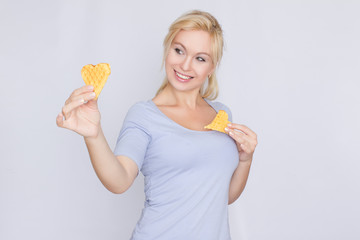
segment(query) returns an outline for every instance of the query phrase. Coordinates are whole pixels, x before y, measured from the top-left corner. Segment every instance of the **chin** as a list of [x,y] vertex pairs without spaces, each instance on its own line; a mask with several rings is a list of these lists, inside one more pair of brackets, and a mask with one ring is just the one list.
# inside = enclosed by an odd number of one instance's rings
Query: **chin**
[[168,83],[171,88],[176,91],[181,92],[187,92],[197,90],[197,92],[199,91],[202,85],[194,85],[194,83],[190,84],[190,82],[185,83],[185,84],[175,79],[168,79]]

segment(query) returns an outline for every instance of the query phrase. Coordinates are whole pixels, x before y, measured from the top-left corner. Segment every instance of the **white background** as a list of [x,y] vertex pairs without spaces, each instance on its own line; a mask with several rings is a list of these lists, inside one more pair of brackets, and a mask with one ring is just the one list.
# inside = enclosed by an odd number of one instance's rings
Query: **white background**
[[142,174],[125,194],[115,195],[105,189],[93,171],[83,139],[76,133],[56,127],[55,119],[67,98],[73,90],[84,85],[80,72],[83,65],[104,62],[111,63],[112,72],[99,98],[99,104],[104,132],[109,144],[113,148],[127,110],[135,102],[152,98],[164,77],[161,67],[163,39],[171,22],[184,12],[194,8],[211,12],[223,26],[226,49],[219,71],[220,95],[218,99],[231,108],[235,122],[247,125],[257,133],[259,142],[245,191],[235,203],[229,206],[232,238],[247,240],[315,240],[360,239],[360,209],[358,205],[360,201],[360,153],[359,74],[360,66],[360,1],[339,0],[279,1],[252,0],[236,1],[185,0],[177,1],[2,1],[0,3],[0,77],[1,81],[0,158],[0,240],[29,239],[88,239],[128,239],[140,215],[144,199]]

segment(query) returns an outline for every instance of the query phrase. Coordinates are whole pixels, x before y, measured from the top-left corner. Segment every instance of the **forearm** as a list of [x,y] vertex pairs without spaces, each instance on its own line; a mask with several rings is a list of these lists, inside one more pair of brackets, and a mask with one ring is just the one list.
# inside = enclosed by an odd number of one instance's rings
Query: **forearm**
[[129,178],[125,168],[123,166],[118,160],[110,148],[103,133],[101,128],[98,135],[96,138],[84,138],[90,156],[91,162],[96,173],[98,177],[104,186],[110,191],[114,193],[121,193],[125,191],[128,187],[129,183],[128,184]]
[[229,201],[228,203],[229,205],[236,201],[239,197],[243,191],[244,189],[248,178],[252,160],[247,160],[249,161],[239,161],[238,167],[235,170],[231,179],[229,190]]

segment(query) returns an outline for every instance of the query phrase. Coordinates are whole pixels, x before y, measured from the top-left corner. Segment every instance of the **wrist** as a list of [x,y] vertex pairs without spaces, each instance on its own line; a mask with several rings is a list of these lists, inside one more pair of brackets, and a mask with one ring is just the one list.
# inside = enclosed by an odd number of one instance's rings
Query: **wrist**
[[252,158],[248,158],[250,159],[244,159],[246,160],[239,159],[239,163],[247,164],[251,164],[252,162]]
[[100,126],[98,130],[95,134],[88,136],[84,136],[84,140],[87,142],[91,142],[96,141],[100,138],[103,133],[101,128]]

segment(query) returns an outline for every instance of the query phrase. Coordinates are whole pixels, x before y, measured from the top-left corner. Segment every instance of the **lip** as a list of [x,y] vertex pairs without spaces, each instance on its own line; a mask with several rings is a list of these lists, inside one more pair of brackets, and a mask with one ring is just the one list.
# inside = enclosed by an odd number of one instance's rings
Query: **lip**
[[[184,82],[188,82],[194,78],[194,77],[188,75],[178,72],[175,70],[174,69],[174,74],[177,80],[184,83]],[[178,77],[176,73],[178,73],[187,77],[191,77],[188,79],[183,79],[179,77]]]

